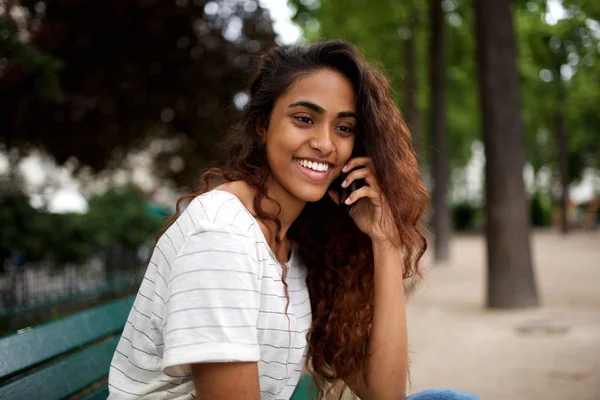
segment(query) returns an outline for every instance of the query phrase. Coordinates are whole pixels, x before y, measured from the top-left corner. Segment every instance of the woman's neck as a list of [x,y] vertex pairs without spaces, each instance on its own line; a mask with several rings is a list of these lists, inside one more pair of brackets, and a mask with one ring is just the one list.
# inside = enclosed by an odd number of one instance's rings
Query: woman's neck
[[[307,202],[293,196],[285,189],[271,176],[267,185],[267,193],[270,198],[276,200],[281,208],[278,218],[281,224],[280,239],[284,240],[290,227],[300,214],[305,206]],[[277,204],[264,198],[263,204],[263,208],[270,213],[276,215],[279,210]]]
[[[261,207],[268,213],[276,216],[279,210],[277,203],[281,208],[278,218],[281,224],[279,235],[280,242],[286,243],[286,236],[289,229],[292,224],[301,213],[306,203],[290,195],[278,182],[271,178],[267,185],[267,193],[270,198],[277,201],[276,203],[263,197]],[[270,247],[274,250],[279,247],[275,238],[276,226],[274,222],[265,219],[261,219],[254,208],[254,199],[256,196],[256,191],[244,181],[236,181],[220,184],[216,189],[227,191],[237,196],[251,213],[255,216],[261,225],[262,230],[269,242]]]

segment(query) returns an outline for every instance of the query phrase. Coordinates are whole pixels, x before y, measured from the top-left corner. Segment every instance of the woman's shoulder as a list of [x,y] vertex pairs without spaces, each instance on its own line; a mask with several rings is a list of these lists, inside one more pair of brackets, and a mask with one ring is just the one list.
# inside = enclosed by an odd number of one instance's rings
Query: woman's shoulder
[[226,227],[246,233],[250,233],[251,227],[255,222],[238,193],[233,192],[226,187],[219,187],[202,194],[198,196],[189,204],[188,209],[192,219],[200,225],[218,225],[222,227]]

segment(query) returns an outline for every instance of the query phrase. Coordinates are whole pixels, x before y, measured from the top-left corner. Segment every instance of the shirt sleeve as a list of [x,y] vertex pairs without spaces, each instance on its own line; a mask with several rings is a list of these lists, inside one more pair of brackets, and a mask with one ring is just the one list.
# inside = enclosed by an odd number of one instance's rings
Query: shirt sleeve
[[187,369],[191,363],[259,361],[259,347],[257,339],[257,324],[260,294],[259,266],[254,249],[254,240],[235,226],[203,222],[186,240],[173,263],[168,282],[168,296],[165,321],[163,329],[164,347],[162,369],[167,374],[172,367]]

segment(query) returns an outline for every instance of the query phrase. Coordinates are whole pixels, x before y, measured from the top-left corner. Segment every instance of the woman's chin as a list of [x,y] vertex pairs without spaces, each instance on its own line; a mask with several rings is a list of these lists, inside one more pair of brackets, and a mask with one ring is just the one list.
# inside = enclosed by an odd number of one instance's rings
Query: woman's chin
[[297,198],[301,199],[306,202],[316,202],[320,200],[325,196],[328,196],[327,191],[328,190],[324,190],[321,188],[313,188],[305,190],[299,191],[296,195]]

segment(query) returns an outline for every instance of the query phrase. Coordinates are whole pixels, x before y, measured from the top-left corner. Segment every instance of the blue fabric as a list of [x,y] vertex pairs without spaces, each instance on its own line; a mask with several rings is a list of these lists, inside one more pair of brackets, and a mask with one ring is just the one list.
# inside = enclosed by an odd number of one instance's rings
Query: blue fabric
[[430,389],[408,396],[407,400],[482,400],[480,396],[471,393],[463,392],[458,390],[452,389]]

